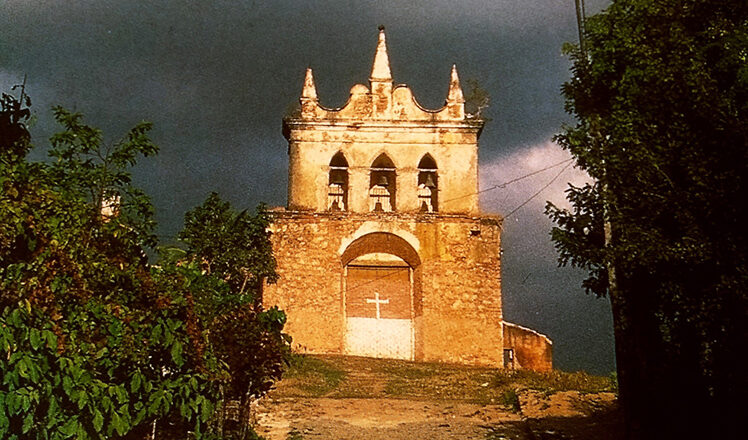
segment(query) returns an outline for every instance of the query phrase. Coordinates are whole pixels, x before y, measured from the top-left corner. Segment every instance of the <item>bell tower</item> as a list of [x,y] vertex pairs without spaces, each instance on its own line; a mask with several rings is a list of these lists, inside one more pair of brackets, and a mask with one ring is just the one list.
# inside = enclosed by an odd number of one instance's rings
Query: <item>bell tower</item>
[[272,240],[280,278],[277,284],[265,286],[264,305],[279,305],[288,315],[287,331],[293,336],[297,349],[310,352],[504,366],[504,350],[512,349],[505,341],[537,342],[531,356],[513,352],[513,365],[532,365],[537,369],[550,369],[550,341],[541,335],[529,336],[503,322],[501,302],[500,249],[501,217],[481,213],[478,202],[478,140],[485,121],[465,112],[464,99],[456,65],[445,71],[446,98],[443,107],[429,110],[420,105],[407,85],[395,85],[391,74],[385,30],[380,27],[368,84],[353,84],[346,104],[336,109],[320,105],[312,68],[306,70],[297,113],[283,119],[283,133],[288,142],[289,166],[288,205],[273,211]]
[[289,143],[289,209],[309,211],[382,212],[404,213],[423,212],[474,214],[479,212],[477,193],[478,179],[478,140],[484,121],[465,113],[463,95],[456,66],[452,66],[445,105],[437,110],[426,109],[417,102],[407,85],[393,86],[384,28],[380,28],[368,86],[356,83],[351,89],[348,101],[341,108],[326,108],[320,105],[311,68],[307,68],[300,100],[300,113],[284,120],[284,133]]

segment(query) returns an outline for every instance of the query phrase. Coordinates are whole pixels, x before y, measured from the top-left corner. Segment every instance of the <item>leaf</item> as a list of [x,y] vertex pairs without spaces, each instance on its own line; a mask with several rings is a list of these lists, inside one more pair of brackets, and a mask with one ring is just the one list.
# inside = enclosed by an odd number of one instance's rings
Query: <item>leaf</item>
[[190,418],[191,412],[188,404],[183,402],[180,406],[180,415],[185,419],[189,420]]
[[44,330],[42,333],[46,342],[48,348],[56,348],[57,346],[57,337],[52,331],[48,330]]
[[98,432],[100,432],[103,425],[103,417],[101,413],[98,409],[94,409],[94,416],[92,420],[92,422],[94,429]]
[[172,346],[171,351],[171,357],[174,362],[178,367],[182,367],[184,361],[182,355],[182,345],[179,341],[175,341]]
[[151,396],[151,402],[148,407],[148,410],[149,414],[154,415],[158,414],[159,412],[160,405],[162,400],[162,393],[158,392]]
[[22,431],[23,434],[27,433],[33,427],[34,421],[33,413],[29,412],[23,420]]
[[71,437],[77,433],[79,427],[79,423],[75,417],[72,417],[64,424],[59,427],[58,430],[65,438]]
[[132,393],[136,393],[139,389],[142,381],[140,372],[135,372],[132,377],[131,379],[130,388]]
[[125,386],[116,386],[118,387],[114,387],[117,398],[118,403],[121,404],[126,403],[128,400],[128,396],[124,387]]
[[69,378],[71,377],[69,376],[64,376],[62,379],[62,389],[69,397],[73,390],[73,380]]
[[213,405],[209,400],[205,399],[202,401],[201,410],[201,417],[202,421],[206,422],[210,419],[213,414],[214,409]]
[[117,432],[120,436],[125,434],[127,431],[127,427],[125,423],[119,415],[115,412],[113,412],[112,415],[112,422],[111,420],[112,425]]
[[17,365],[16,369],[17,369],[19,375],[23,378],[27,379],[29,378],[28,369],[28,368],[25,361],[26,359],[25,357],[21,359]]
[[79,410],[81,410],[88,402],[88,394],[85,392],[80,392],[77,397],[77,405]]
[[30,331],[29,335],[29,339],[31,346],[34,350],[37,350],[41,345],[41,336],[39,330],[33,327]]
[[20,396],[21,406],[24,412],[28,412],[30,407],[31,407],[31,400],[27,394],[23,394],[25,395]]

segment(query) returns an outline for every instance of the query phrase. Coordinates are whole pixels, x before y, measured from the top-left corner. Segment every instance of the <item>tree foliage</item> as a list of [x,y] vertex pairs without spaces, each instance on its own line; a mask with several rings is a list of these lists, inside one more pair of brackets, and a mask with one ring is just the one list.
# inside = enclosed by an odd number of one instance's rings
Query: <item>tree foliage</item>
[[262,308],[262,288],[265,282],[276,282],[275,262],[267,230],[271,222],[263,206],[259,206],[254,216],[246,211],[236,212],[229,202],[223,200],[215,193],[211,193],[202,205],[185,214],[185,226],[178,236],[188,246],[186,255],[183,259],[199,265],[208,273],[224,281],[229,287],[233,301],[221,303],[211,322],[210,340],[220,360],[228,366],[230,377],[224,389],[224,398],[239,401],[241,411],[239,423],[241,429],[249,424],[249,405],[251,400],[268,392],[275,381],[279,379],[290,356],[290,337],[282,332],[286,319],[285,314],[276,307],[266,310]]
[[267,231],[270,221],[262,206],[258,207],[255,215],[251,215],[245,210],[238,213],[234,211],[229,202],[223,201],[217,193],[211,193],[202,205],[185,214],[185,227],[178,237],[189,246],[189,254],[199,257],[208,272],[219,274],[232,288],[240,293],[251,291],[259,299],[263,281],[275,282],[277,278],[272,250]]
[[748,339],[745,315],[748,305],[748,257],[745,234],[748,167],[748,3],[699,0],[616,0],[607,10],[585,20],[585,52],[572,45],[566,48],[573,61],[572,77],[563,87],[568,111],[577,117],[578,125],[565,128],[556,140],[575,157],[578,166],[594,177],[596,183],[566,191],[573,208],[569,212],[549,204],[546,211],[558,225],[551,233],[563,263],[588,269],[589,275],[584,285],[588,292],[612,296],[621,397],[625,406],[631,438],[657,437],[668,422],[668,434],[694,435],[694,420],[712,419],[714,433],[735,434],[737,390],[748,389],[745,361],[740,349]]
[[[214,410],[221,400],[223,387],[231,386],[234,373],[216,336],[211,338],[212,326],[225,320],[248,318],[252,322],[234,325],[255,326],[253,345],[279,356],[285,345],[265,343],[280,341],[284,315],[276,310],[261,316],[237,316],[234,310],[251,303],[246,294],[233,288],[229,276],[208,274],[199,260],[165,258],[159,266],[149,265],[145,250],[156,244],[151,204],[145,194],[132,185],[130,169],[140,157],[154,155],[158,150],[148,137],[149,123],[138,124],[121,140],[107,145],[100,131],[85,124],[81,115],[56,107],[53,114],[63,130],[52,137],[51,163],[34,163],[25,158],[31,146],[27,128],[30,101],[23,93],[20,100],[4,94],[0,114],[0,361],[0,439],[63,439],[144,438],[156,431],[158,438],[202,437],[211,430]],[[256,264],[270,269],[255,276],[273,276],[269,247],[263,253],[244,256],[266,259]],[[267,381],[279,377],[275,370],[268,373],[258,364],[252,374]],[[267,382],[253,389],[257,395],[268,388]],[[252,230],[264,232],[266,222]],[[106,207],[115,209],[105,216]]]

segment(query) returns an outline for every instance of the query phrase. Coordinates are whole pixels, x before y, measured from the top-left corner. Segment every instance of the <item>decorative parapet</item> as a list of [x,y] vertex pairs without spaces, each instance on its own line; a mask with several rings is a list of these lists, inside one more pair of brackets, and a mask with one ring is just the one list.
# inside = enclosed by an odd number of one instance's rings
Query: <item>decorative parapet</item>
[[327,108],[320,105],[311,67],[307,69],[300,99],[301,109],[300,114],[287,118],[287,121],[319,121],[323,120],[370,121],[440,121],[461,122],[469,119],[472,127],[477,124],[482,126],[482,121],[465,114],[464,98],[456,66],[452,65],[448,95],[442,108],[431,110],[420,105],[407,85],[394,85],[391,74],[385,38],[384,28],[380,27],[379,38],[368,86],[356,83],[351,89],[349,99],[341,108]]

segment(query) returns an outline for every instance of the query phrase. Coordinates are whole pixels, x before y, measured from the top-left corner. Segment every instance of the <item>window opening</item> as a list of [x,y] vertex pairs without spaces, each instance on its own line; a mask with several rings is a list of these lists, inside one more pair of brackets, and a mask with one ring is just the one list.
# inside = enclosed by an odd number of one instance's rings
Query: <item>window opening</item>
[[394,164],[386,154],[381,154],[372,164],[370,171],[370,187],[369,191],[370,207],[370,211],[379,212],[387,212],[394,211],[395,207],[396,183],[396,174]]
[[428,153],[419,161],[418,189],[417,189],[419,204],[419,208],[421,212],[434,212],[438,210],[438,182],[437,167],[433,158]]
[[327,206],[329,211],[343,211],[347,210],[348,194],[348,164],[342,152],[338,152],[331,160],[330,165],[328,184],[328,201]]
[[514,353],[513,349],[504,349],[503,352],[504,364],[504,368],[509,369],[514,369],[515,367],[515,360]]

